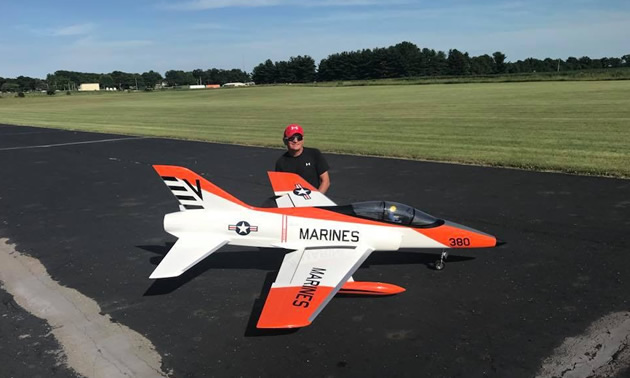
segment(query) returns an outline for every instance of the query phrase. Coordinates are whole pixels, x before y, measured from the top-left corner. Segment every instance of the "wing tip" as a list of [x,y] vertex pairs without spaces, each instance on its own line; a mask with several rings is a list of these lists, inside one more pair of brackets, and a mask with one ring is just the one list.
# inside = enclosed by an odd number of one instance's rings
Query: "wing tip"
[[257,324],[257,328],[262,329],[288,329],[299,328],[306,327],[312,323],[309,321],[284,321],[274,320],[263,317],[261,317]]
[[172,278],[180,276],[183,272],[174,272],[176,273],[170,272],[158,272],[156,267],[156,271],[153,272],[149,277],[149,279],[157,279]]

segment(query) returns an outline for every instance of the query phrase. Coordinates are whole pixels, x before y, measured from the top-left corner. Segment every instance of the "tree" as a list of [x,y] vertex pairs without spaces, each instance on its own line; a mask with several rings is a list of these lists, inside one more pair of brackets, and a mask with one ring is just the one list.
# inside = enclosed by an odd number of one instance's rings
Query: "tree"
[[451,49],[448,56],[447,60],[448,70],[448,74],[453,75],[470,75],[470,61],[468,54],[464,54],[456,49]]
[[443,75],[447,74],[448,68],[447,60],[447,56],[445,52],[441,51],[437,51],[437,52],[433,60],[435,61],[432,64],[434,71],[434,75]]
[[493,52],[494,68],[493,72],[499,74],[505,73],[506,71],[506,67],[505,63],[506,55],[499,51]]
[[107,74],[102,74],[99,80],[99,84],[101,88],[111,88],[115,86],[114,81],[111,75]]
[[0,88],[0,91],[5,92],[15,92],[19,90],[19,85],[14,83],[6,82],[5,83],[4,82]]
[[252,78],[254,82],[264,84],[269,84],[277,82],[277,72],[274,64],[269,58],[265,62],[260,64],[254,68],[252,74]]
[[193,76],[192,72],[187,72],[180,70],[170,70],[166,72],[165,77],[167,81],[170,86],[185,85],[194,85],[197,81],[195,77]]
[[118,71],[114,71],[110,74],[114,82],[114,85],[118,87],[120,90],[127,89],[131,87],[135,87],[136,79],[136,74],[134,74]]
[[163,79],[161,75],[157,72],[150,70],[152,71],[146,72],[141,75],[143,79],[145,85],[150,88],[154,88],[157,84],[161,83]]
[[290,77],[294,78],[292,82],[300,83],[304,83],[311,82],[315,80],[316,68],[314,60],[309,56],[298,56],[296,57],[290,57],[288,64],[288,69],[291,73]]
[[196,69],[192,71],[192,75],[195,79],[196,80],[195,84],[204,84],[203,80],[204,72],[204,71],[200,69]]
[[397,53],[394,57],[399,60],[398,65],[401,76],[417,76],[421,74],[422,68],[421,70],[423,58],[421,50],[414,44],[410,42],[405,41],[395,45],[392,49]]
[[588,56],[584,56],[578,59],[580,69],[586,69],[591,68],[592,61],[591,58],[587,57]]
[[470,59],[471,68],[470,69],[472,74],[479,75],[485,75],[494,73],[495,67],[494,61],[492,57],[486,54],[480,56],[474,57]]
[[580,69],[580,65],[578,59],[574,57],[568,57],[566,61],[566,65],[568,70],[576,70]]
[[294,77],[292,73],[289,69],[289,66],[287,61],[279,61],[274,63],[275,69],[277,73],[277,82],[282,83],[289,83],[294,82]]

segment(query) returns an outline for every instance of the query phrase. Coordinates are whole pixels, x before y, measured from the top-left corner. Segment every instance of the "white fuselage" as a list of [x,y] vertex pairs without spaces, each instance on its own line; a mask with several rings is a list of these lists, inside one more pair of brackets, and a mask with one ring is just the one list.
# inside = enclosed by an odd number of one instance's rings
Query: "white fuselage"
[[229,244],[242,246],[296,249],[298,248],[332,246],[338,247],[364,245],[376,250],[397,250],[401,248],[447,248],[446,246],[408,227],[384,224],[370,224],[296,216],[239,207],[226,210],[190,210],[167,214],[164,219],[164,230],[175,236],[196,233],[216,235],[229,240]]

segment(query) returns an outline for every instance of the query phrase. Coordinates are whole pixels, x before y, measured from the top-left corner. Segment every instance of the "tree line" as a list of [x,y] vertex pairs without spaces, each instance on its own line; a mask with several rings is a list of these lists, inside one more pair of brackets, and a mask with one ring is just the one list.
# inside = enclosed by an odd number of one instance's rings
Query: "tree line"
[[177,70],[170,70],[166,72],[164,77],[159,73],[152,70],[141,74],[116,71],[104,74],[96,73],[88,73],[60,70],[48,75],[45,80],[23,76],[13,79],[0,77],[0,91],[9,92],[43,90],[76,90],[81,83],[98,83],[101,88],[114,88],[118,90],[154,88],[164,83],[168,86],[203,84],[224,84],[230,82],[246,82],[251,81],[250,75],[239,69],[226,70],[213,68],[206,70],[199,69],[188,72]]
[[607,57],[595,59],[585,56],[580,58],[570,57],[565,60],[548,58],[543,59],[529,58],[512,62],[506,62],[506,55],[498,50],[491,55],[471,56],[454,48],[447,52],[426,48],[421,48],[410,42],[402,42],[385,48],[366,49],[332,54],[320,61],[318,66],[310,56],[291,57],[288,61],[273,61],[268,59],[254,68],[251,74],[239,69],[196,69],[192,71],[174,70],[166,71],[164,76],[153,70],[141,74],[116,71],[109,73],[86,73],[61,70],[47,75],[45,80],[23,76],[15,78],[0,78],[0,91],[9,92],[36,90],[73,90],[83,83],[99,83],[101,88],[115,88],[119,90],[152,88],[165,82],[169,86],[201,84],[224,84],[230,82],[244,82],[253,81],[260,84],[287,83],[308,83],[317,81],[357,80],[390,78],[508,74],[630,67],[630,54],[619,57]]
[[358,80],[415,77],[485,75],[581,70],[588,69],[603,69],[625,67],[630,67],[630,54],[618,58],[614,57],[594,59],[585,56],[580,58],[570,57],[565,60],[548,58],[544,59],[529,58],[512,62],[506,62],[506,55],[498,50],[491,55],[470,56],[467,52],[451,49],[448,53],[427,48],[421,48],[410,42],[403,42],[386,48],[366,49],[332,54],[321,60],[316,70],[314,62],[309,56],[299,56],[288,61],[274,62],[267,60],[254,68],[252,74],[253,81],[260,84],[283,83],[304,83],[314,81]]

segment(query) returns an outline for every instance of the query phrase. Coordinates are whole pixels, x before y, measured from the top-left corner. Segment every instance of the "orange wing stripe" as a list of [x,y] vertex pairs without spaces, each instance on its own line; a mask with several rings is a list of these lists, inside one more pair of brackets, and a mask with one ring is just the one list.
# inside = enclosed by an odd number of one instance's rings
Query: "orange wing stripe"
[[306,326],[311,324],[311,317],[330,294],[333,288],[328,286],[320,286],[304,288],[300,286],[296,287],[286,287],[272,288],[269,293],[256,328],[297,328]]

